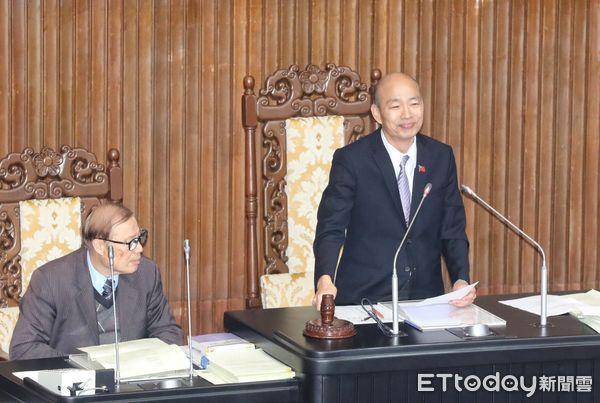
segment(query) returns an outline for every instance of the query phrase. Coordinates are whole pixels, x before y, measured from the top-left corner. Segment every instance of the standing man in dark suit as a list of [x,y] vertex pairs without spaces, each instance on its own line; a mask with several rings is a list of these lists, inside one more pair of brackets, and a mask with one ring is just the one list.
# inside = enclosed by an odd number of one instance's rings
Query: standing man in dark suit
[[[131,210],[117,204],[104,204],[96,208],[85,221],[83,232],[84,247],[40,267],[33,272],[29,286],[20,304],[20,314],[10,344],[10,359],[27,359],[60,356],[78,352],[77,347],[114,343],[115,325],[112,310],[113,294],[118,305],[119,341],[125,341],[151,337],[155,337],[171,344],[181,344],[183,340],[182,329],[176,324],[168,303],[163,293],[159,270],[156,264],[142,255],[148,232],[140,228]],[[107,251],[110,244],[114,249],[114,266],[116,289],[114,294],[109,280],[111,274]]]
[[[423,123],[424,107],[419,84],[406,74],[396,73],[385,76],[377,86],[371,112],[381,128],[359,140],[336,151],[333,157],[329,183],[323,194],[318,213],[318,221],[314,245],[316,292],[312,304],[319,308],[323,294],[334,294],[337,305],[358,304],[364,296],[376,301],[391,300],[391,279],[394,254],[421,199],[426,184],[431,183],[432,187],[398,257],[397,266],[400,299],[418,299],[441,295],[444,291],[441,269],[441,257],[445,258],[454,291],[469,284],[468,242],[465,231],[465,212],[458,186],[455,160],[451,147],[419,133]],[[469,305],[475,298],[474,289],[462,299],[451,301],[455,306]]]

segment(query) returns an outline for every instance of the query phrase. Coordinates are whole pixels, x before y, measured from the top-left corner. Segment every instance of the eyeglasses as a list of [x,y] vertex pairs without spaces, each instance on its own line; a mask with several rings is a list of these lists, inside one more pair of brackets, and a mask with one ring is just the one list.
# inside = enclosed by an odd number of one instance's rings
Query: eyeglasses
[[119,244],[123,244],[128,246],[128,251],[133,251],[138,245],[139,244],[144,245],[147,240],[148,236],[148,231],[145,229],[141,229],[140,232],[139,236],[133,239],[128,242],[118,241],[113,240],[104,238],[96,238],[98,239],[107,241]]

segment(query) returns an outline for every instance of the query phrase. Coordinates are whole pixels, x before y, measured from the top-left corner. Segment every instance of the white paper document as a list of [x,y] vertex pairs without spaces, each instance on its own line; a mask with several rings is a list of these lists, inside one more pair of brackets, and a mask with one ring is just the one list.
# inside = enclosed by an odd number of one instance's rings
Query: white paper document
[[567,297],[577,301],[580,304],[574,308],[570,313],[574,314],[576,316],[582,315],[587,316],[600,316],[600,292],[594,289],[584,293],[569,294],[562,297]]
[[[499,317],[474,304],[471,304],[465,307],[459,307],[446,303],[439,303],[428,305],[422,305],[418,302],[405,301],[399,303],[399,315],[405,322],[421,331],[434,330],[469,326],[477,324],[485,324],[489,326],[506,326],[506,321]],[[378,308],[382,311],[386,309],[391,312],[391,303],[387,302],[378,304]]]
[[13,375],[17,377],[22,380],[26,377],[28,377],[37,382],[38,380],[39,370],[33,370],[31,371],[27,371],[13,372]]
[[[349,306],[335,306],[335,317],[339,319],[350,321],[354,324],[371,324],[375,323],[375,320],[371,319],[369,315],[364,310],[361,305],[353,305]],[[392,323],[392,314],[391,310],[378,304],[379,305],[373,307],[375,314],[385,323]]]
[[400,304],[400,310],[407,319],[408,323],[420,330],[429,329],[439,329],[457,327],[469,325],[475,322],[474,316],[470,309],[472,306],[464,308],[460,308],[450,304],[444,304],[424,305],[416,304],[410,305]]
[[[547,316],[556,316],[568,313],[581,304],[574,299],[565,296],[553,295],[547,294]],[[501,303],[533,314],[540,315],[541,307],[541,295],[535,295],[527,297],[509,300],[499,301]]]
[[[120,373],[122,382],[142,379],[161,378],[169,376],[184,376],[189,370],[189,360],[179,345],[170,345],[156,338],[148,338],[128,341],[119,343],[119,351]],[[70,360],[77,365],[87,368],[91,366],[103,368],[116,368],[115,348],[113,343],[79,348],[88,355],[78,354],[70,355]]]
[[571,298],[579,303],[579,305],[573,308],[569,313],[574,316],[594,330],[598,333],[600,333],[600,292],[594,289],[593,289],[585,293],[578,293],[566,295],[565,297]]
[[415,304],[415,305],[420,306],[424,306],[438,304],[445,304],[449,303],[449,301],[463,298],[465,296],[479,283],[477,282],[469,285],[458,290],[441,295],[436,297],[428,298]]

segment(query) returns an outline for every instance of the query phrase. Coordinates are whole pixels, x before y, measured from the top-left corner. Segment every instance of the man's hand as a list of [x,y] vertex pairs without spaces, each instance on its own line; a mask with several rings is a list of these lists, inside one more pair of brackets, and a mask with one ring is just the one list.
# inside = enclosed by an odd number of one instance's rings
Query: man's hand
[[332,278],[328,275],[324,275],[319,278],[317,285],[317,289],[315,294],[312,300],[312,305],[318,310],[320,310],[322,298],[322,296],[328,294],[332,294],[335,300],[337,293],[337,289],[333,283]]
[[[469,293],[462,298],[449,301],[449,303],[455,306],[460,307],[464,307],[474,302],[476,295],[476,291],[474,287]],[[465,280],[460,279],[455,282],[453,288],[453,292],[461,288],[465,287],[469,285]]]

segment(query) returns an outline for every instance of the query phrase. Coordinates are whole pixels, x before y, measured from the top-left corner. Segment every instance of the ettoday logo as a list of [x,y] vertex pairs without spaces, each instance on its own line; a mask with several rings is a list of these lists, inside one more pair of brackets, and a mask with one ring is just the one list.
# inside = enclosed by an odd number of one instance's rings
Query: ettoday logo
[[438,374],[418,374],[417,385],[418,392],[431,392],[435,391],[435,387],[433,383],[436,378],[441,381],[441,388],[443,392],[447,391],[449,387],[453,387],[458,392],[466,391],[473,392],[483,389],[489,392],[497,392],[501,391],[512,392],[516,392],[521,391],[525,392],[527,397],[532,397],[538,389],[543,392],[591,392],[592,386],[592,380],[591,376],[534,376],[527,378],[523,376],[505,375],[496,372],[482,378],[477,375],[472,375],[464,376],[457,374],[444,373]]

